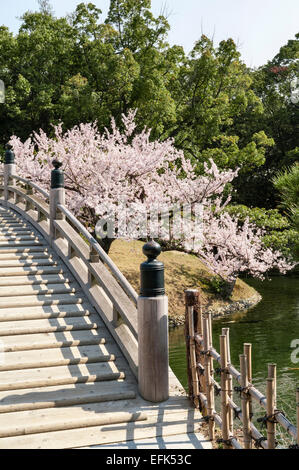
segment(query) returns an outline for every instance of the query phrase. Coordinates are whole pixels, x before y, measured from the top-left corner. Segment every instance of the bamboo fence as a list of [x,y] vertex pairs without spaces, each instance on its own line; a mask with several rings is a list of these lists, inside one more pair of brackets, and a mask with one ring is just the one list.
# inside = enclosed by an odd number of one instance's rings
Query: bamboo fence
[[[252,385],[252,344],[244,343],[243,353],[239,355],[240,363],[240,372],[231,364],[229,328],[223,328],[220,337],[220,354],[214,349],[212,342],[212,314],[202,312],[200,289],[185,290],[186,319],[185,326],[189,397],[195,407],[201,410],[204,421],[208,423],[210,440],[215,440],[215,426],[221,429],[221,437],[216,441],[226,449],[250,449],[254,448],[273,449],[277,447],[276,435],[278,423],[296,443],[287,447],[299,449],[299,386],[296,391],[297,427],[292,424],[281,410],[276,408],[276,364],[268,364],[268,371],[266,397]],[[252,422],[253,414],[253,401],[257,402],[266,411],[265,416],[256,420],[267,428],[265,437]],[[234,434],[234,419],[238,419],[242,424],[242,438],[237,438]],[[215,404],[215,394],[220,395],[221,409],[217,412]],[[240,396],[241,402],[241,408],[234,401],[234,392]],[[220,374],[220,383],[215,380],[215,374]],[[214,362],[218,363],[220,367],[214,368]],[[238,384],[233,387],[233,380]]]

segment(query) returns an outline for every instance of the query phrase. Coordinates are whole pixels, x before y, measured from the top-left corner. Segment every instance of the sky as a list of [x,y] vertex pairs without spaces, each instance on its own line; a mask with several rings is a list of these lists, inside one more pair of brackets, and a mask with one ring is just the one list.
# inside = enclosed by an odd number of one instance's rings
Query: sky
[[[236,43],[242,59],[249,67],[257,67],[264,64],[278,53],[281,46],[285,45],[289,39],[294,39],[295,34],[299,31],[299,0],[152,0],[152,10],[155,16],[163,12],[167,17],[171,27],[168,39],[170,44],[182,45],[187,53],[191,50],[195,42],[204,34],[213,39],[216,46],[223,39],[232,38]],[[24,12],[28,10],[35,11],[39,9],[37,0],[0,0],[0,25],[8,26],[12,32],[17,33],[21,23],[19,19]],[[102,19],[104,22],[111,0],[49,0],[57,17],[62,16],[75,10],[77,4],[82,2],[86,3],[91,2],[103,11]]]

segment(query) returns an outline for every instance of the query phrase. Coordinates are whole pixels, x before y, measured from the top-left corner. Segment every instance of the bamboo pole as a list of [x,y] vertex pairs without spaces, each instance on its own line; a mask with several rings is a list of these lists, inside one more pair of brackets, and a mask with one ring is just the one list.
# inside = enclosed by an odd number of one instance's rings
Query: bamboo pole
[[274,414],[275,392],[275,383],[274,378],[269,378],[268,376],[267,381],[267,433],[268,449],[275,449],[275,433]]
[[[198,363],[199,383],[200,391],[207,393],[206,392],[206,388],[204,370],[204,365],[205,361],[203,353],[204,350],[203,343],[199,346],[197,342],[195,342],[196,357]],[[198,289],[198,295],[196,304],[194,305],[195,315],[195,334],[199,334],[203,339],[203,321],[202,304],[201,300],[200,289]],[[203,404],[201,408],[204,408]]]
[[210,440],[214,440],[215,436],[215,424],[213,418],[214,411],[213,396],[214,389],[213,387],[213,383],[211,379],[211,371],[209,353],[210,345],[209,338],[210,340],[209,327],[209,320],[206,314],[203,318],[203,334],[204,350],[205,354],[204,359],[205,360],[204,367],[205,380],[207,401],[207,406],[206,410],[209,417],[209,436]]
[[[229,328],[222,328],[222,335],[226,335],[227,353],[227,357],[228,367],[231,363],[230,342],[229,332]],[[232,376],[229,372],[227,375],[227,383],[228,393],[229,399],[233,400],[233,381]],[[230,433],[232,436],[233,432],[233,422],[234,418],[233,413],[233,409],[229,408],[229,427]]]
[[276,375],[277,377],[276,368],[276,364],[272,363],[270,364],[268,364],[268,378],[273,378],[274,380],[274,406],[276,409],[277,405],[277,392],[276,394],[277,386],[277,380]]
[[200,334],[202,335],[203,333],[203,318],[202,305],[200,292],[202,291],[198,290],[199,292],[199,293],[196,306],[197,318],[196,331]]
[[196,349],[194,338],[194,306],[188,306],[189,326],[189,333],[190,349],[191,367],[192,377],[193,387],[192,385],[194,403],[197,409],[199,406],[199,384],[197,372]]
[[[246,355],[247,365],[247,370],[248,380],[249,384],[252,384],[252,344],[250,343],[245,343],[244,346],[244,354]],[[253,409],[252,398],[250,394],[249,396],[249,415],[251,420],[253,416]]]
[[[227,346],[226,339],[227,341],[226,335],[220,335],[220,346],[221,368],[221,406],[222,428],[222,436],[224,441],[228,441],[230,436],[229,433],[229,410],[228,401],[227,376]],[[229,450],[230,446],[228,444],[224,443],[224,448]]]
[[[267,383],[267,416],[273,416],[275,412],[277,405],[276,400],[277,402],[277,394],[276,389],[277,391],[276,368],[276,364],[270,363],[272,364],[268,364],[268,379],[273,379],[273,385]],[[271,443],[269,440],[269,448],[275,448],[275,441],[276,429],[277,427],[275,422],[271,423],[267,421],[267,433],[269,426],[269,431],[271,435]],[[270,403],[268,403],[268,397],[270,397]],[[271,412],[272,409],[272,414]]]
[[[213,413],[215,409],[215,397],[213,381],[214,379],[214,365],[213,358],[209,353],[208,358],[209,358],[210,374],[211,381],[210,388],[210,408],[212,412]],[[207,322],[209,337],[209,351],[213,346],[212,325],[212,313],[207,313],[207,318],[208,322]],[[212,421],[211,425],[212,429],[211,432],[215,437],[215,425],[213,421]]]
[[240,359],[241,386],[242,387],[241,396],[241,404],[243,419],[243,427],[244,445],[245,449],[252,449],[252,444],[250,430],[250,417],[249,410],[248,387],[248,374],[247,359],[245,354],[239,355]]
[[199,294],[197,290],[186,290],[185,293],[186,317],[185,326],[187,360],[188,379],[189,391],[189,396],[193,403],[196,408],[200,407],[199,406],[199,383],[197,373],[196,346],[194,339],[195,332],[194,325],[194,306],[197,300]]

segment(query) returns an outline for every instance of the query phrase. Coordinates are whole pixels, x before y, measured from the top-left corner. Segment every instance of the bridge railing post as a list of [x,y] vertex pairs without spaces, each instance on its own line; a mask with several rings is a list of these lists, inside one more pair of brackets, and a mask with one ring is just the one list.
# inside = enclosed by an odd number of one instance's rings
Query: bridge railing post
[[56,209],[59,204],[65,205],[64,173],[60,168],[63,164],[55,159],[52,163],[53,163],[54,169],[51,173],[51,185],[49,201],[50,207],[50,237],[51,241],[55,240],[55,231],[54,220],[58,220],[63,218],[62,214]]
[[144,244],[143,251],[148,260],[141,264],[140,268],[141,272],[141,288],[137,303],[138,317],[138,378],[139,392],[144,399],[153,402],[163,402],[169,398],[169,364],[168,341],[168,299],[165,294],[164,283],[164,264],[156,259],[161,251],[160,245],[153,241]]
[[11,176],[16,174],[15,156],[11,145],[7,144],[4,159],[3,181],[4,189],[4,197],[5,205],[10,199],[9,191],[7,186],[11,186],[15,185],[15,181]]

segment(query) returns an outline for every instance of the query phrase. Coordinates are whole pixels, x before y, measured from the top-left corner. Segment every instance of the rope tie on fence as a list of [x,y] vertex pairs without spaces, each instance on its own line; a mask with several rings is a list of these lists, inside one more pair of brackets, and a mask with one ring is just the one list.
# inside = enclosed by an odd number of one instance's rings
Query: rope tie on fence
[[207,415],[203,417],[204,422],[209,423],[210,421],[214,421],[214,416],[210,415]]
[[291,444],[291,446],[290,444],[288,448],[291,449],[298,449],[299,451],[299,444]]
[[204,351],[200,351],[200,355],[204,355],[203,356],[205,355],[210,356],[210,350],[206,350]]
[[197,369],[200,375],[203,376],[205,372],[205,371],[204,367],[200,364],[197,364]]
[[190,398],[195,399],[196,399],[200,400],[200,396],[198,395],[192,394],[191,393]]
[[219,374],[224,373],[229,374],[229,372],[226,368],[224,369],[220,368],[216,368],[215,371],[216,374]]
[[234,415],[234,419],[240,419],[239,414],[240,416],[241,410],[242,412],[241,408],[237,407],[238,408],[233,408]]
[[235,386],[234,389],[237,393],[239,393],[240,398],[242,393],[249,396],[250,395],[249,388],[250,390],[250,386],[244,387],[239,386]]
[[219,438],[215,441],[219,444],[223,443],[224,444],[228,446],[232,446],[232,440],[236,438],[232,437],[231,437],[228,439]]
[[194,336],[187,335],[186,337],[188,340],[189,342],[191,340],[195,340],[195,336],[193,335]]
[[276,410],[273,415],[269,415],[269,417],[267,414],[263,417],[257,419],[257,422],[262,423],[262,428],[265,427],[266,427],[267,422],[273,423],[274,424],[278,423],[276,415],[281,413],[284,417],[285,416],[284,412],[280,410]]
[[259,448],[263,448],[262,443],[263,441],[267,441],[267,438],[262,436],[263,437],[257,438],[257,439],[252,436],[252,438],[255,442],[254,445],[257,449]]

